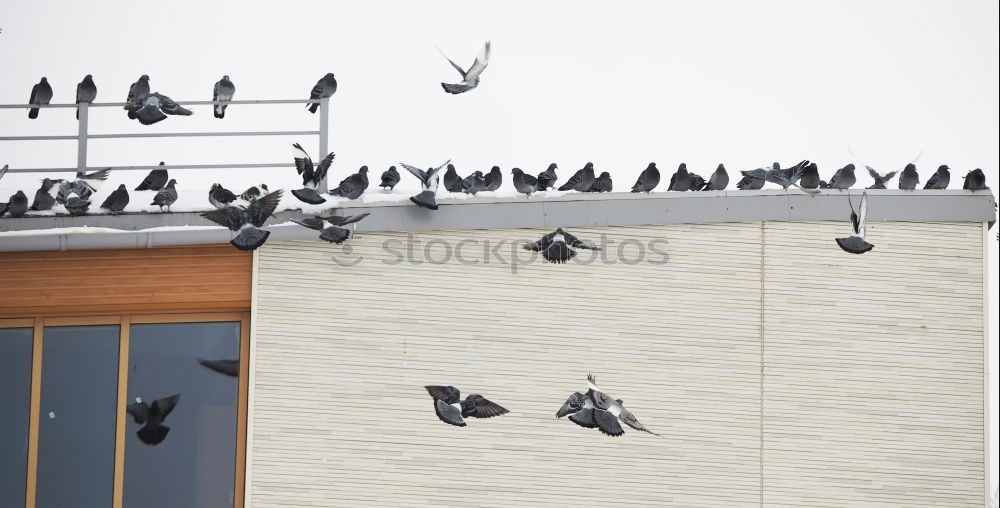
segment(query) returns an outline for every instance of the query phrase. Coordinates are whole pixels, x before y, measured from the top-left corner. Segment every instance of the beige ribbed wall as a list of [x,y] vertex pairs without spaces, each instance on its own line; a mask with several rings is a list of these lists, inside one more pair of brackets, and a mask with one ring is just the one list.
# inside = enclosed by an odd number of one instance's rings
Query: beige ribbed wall
[[[476,239],[462,250],[465,259],[479,264],[387,264],[386,240],[397,250],[406,233],[366,234],[341,247],[318,242],[271,242],[258,251],[256,270],[250,456],[247,479],[252,506],[760,506],[830,506],[887,505],[968,506],[982,497],[982,232],[980,224],[872,224],[876,253],[849,257],[830,242],[845,226],[841,224],[744,223],[573,229],[583,239],[666,239],[667,265],[621,263],[615,244],[607,257],[616,264],[552,265],[539,260],[516,271],[495,259],[483,265],[482,242],[536,238],[544,231],[510,230],[417,233],[417,257],[444,257],[445,245]],[[553,417],[570,392],[584,389],[588,371],[662,438],[632,431],[617,440]],[[456,428],[437,421],[424,384],[453,384],[467,393],[478,392],[512,410],[510,414]],[[836,313],[860,308],[864,298],[878,312],[837,321]],[[342,267],[330,260],[332,255],[365,258],[358,266]],[[958,245],[947,255],[924,247],[950,241]],[[852,302],[837,290],[867,284]],[[630,245],[623,256],[633,260],[637,250]]]

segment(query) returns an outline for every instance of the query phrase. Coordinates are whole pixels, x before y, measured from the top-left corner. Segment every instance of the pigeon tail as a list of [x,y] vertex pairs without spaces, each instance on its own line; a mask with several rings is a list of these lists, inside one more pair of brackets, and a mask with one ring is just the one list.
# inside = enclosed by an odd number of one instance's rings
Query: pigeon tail
[[39,112],[39,108],[30,108],[29,111],[28,115],[29,119],[37,119]]
[[312,103],[308,106],[309,112],[315,114],[318,109],[319,109],[320,105],[319,103]]
[[452,94],[459,94],[468,91],[474,87],[468,85],[462,84],[455,84],[441,83],[441,85],[446,92]]
[[239,250],[246,251],[252,251],[264,244],[270,234],[270,231],[261,230],[254,226],[249,224],[243,226],[237,236],[232,239],[230,243]]
[[165,438],[171,429],[168,426],[162,425],[147,425],[137,431],[137,435],[142,442],[148,445],[159,445]]
[[225,110],[225,109],[227,105],[223,104],[221,105],[216,105],[213,113],[215,118],[219,118],[220,119],[224,118]]
[[327,201],[315,190],[305,187],[301,189],[291,191],[292,194],[301,201],[310,204],[321,204]]
[[410,198],[410,200],[418,206],[432,210],[437,210],[438,206],[434,192],[430,190],[426,190]]
[[330,226],[322,230],[319,238],[328,242],[339,244],[346,240],[350,237],[350,230],[335,226]]
[[550,245],[543,253],[543,257],[548,261],[552,263],[564,263],[576,256],[577,253],[565,243],[557,242]]
[[854,254],[862,254],[871,250],[875,247],[858,236],[849,236],[851,237],[836,238],[836,241],[841,248],[845,251]]

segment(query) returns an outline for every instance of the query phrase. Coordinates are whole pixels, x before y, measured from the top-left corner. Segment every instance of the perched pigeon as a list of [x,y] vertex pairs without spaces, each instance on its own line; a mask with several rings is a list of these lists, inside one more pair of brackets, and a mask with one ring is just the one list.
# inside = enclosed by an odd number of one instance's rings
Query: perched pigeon
[[239,360],[209,360],[197,359],[198,363],[218,373],[231,377],[238,377],[239,373]]
[[648,194],[654,190],[660,181],[660,173],[654,162],[650,162],[647,167],[642,172],[633,186],[631,192],[636,193],[643,192]]
[[451,192],[463,192],[462,183],[462,179],[458,174],[454,164],[448,164],[444,174],[442,183],[446,191]]
[[472,417],[479,418],[489,418],[505,414],[510,411],[492,402],[477,394],[470,394],[462,401],[459,389],[452,386],[437,386],[431,385],[424,387],[434,400],[434,406],[435,412],[440,420],[448,424],[462,427],[466,425],[464,418]]
[[314,168],[312,160],[306,151],[297,143],[293,143],[293,155],[297,172],[303,179],[303,189],[293,190],[292,194],[299,200],[309,204],[320,204],[326,201],[317,191],[321,181],[325,178],[335,156],[333,151],[326,155],[319,165]]
[[486,189],[486,180],[482,171],[474,171],[474,172],[461,181],[462,192],[474,195]]
[[180,393],[171,396],[155,400],[150,404],[144,401],[129,404],[126,408],[136,424],[146,424],[135,433],[142,442],[148,445],[157,445],[161,443],[170,431],[170,427],[162,424],[164,420],[176,406],[180,397]]
[[0,217],[4,216],[7,212],[9,207],[9,203],[5,202],[0,202]]
[[129,194],[124,184],[120,184],[118,188],[110,194],[100,206],[100,208],[106,209],[113,214],[121,213],[127,205],[129,201]]
[[480,80],[480,75],[487,66],[489,60],[491,49],[491,42],[487,40],[483,49],[472,65],[468,70],[464,70],[453,61],[439,48],[438,49],[441,53],[448,61],[462,76],[462,82],[457,84],[440,83],[446,92],[452,94],[459,94],[468,91],[477,87]]
[[537,179],[533,176],[525,173],[519,168],[513,168],[511,172],[513,176],[512,179],[515,189],[517,192],[525,194],[530,198],[533,193],[537,191],[538,185]]
[[902,190],[914,190],[919,183],[919,176],[915,164],[909,162],[905,167],[901,173],[898,182],[898,188]]
[[82,199],[75,193],[70,193],[67,197],[64,205],[67,211],[73,216],[78,216],[86,214],[89,209],[90,201]]
[[213,206],[218,209],[226,208],[231,203],[236,200],[236,195],[216,182],[211,187],[209,192],[208,199]]
[[699,191],[708,184],[704,179],[704,178],[697,174],[689,171],[689,183],[690,181],[689,189],[692,191]]
[[179,198],[175,188],[176,180],[174,179],[170,179],[166,186],[160,189],[154,197],[152,204],[160,207],[161,213],[165,206],[168,212],[170,211],[170,206]]
[[329,195],[343,197],[350,199],[358,199],[366,189],[369,183],[367,176],[368,166],[362,166],[357,173],[351,175],[340,182],[336,188],[329,189]]
[[[331,97],[337,90],[337,82],[333,73],[327,73],[324,77],[320,78],[312,89],[310,95],[310,99],[314,100]],[[319,102],[307,104],[307,107],[311,113],[316,113],[320,106]]]
[[176,115],[191,116],[192,112],[173,101],[170,97],[155,92],[136,97],[128,106],[130,112],[144,125],[150,125],[158,122],[166,118],[166,115]]
[[[84,78],[77,86],[76,101],[77,104],[86,102],[87,104],[95,102],[97,92],[95,83],[92,78],[92,75],[88,74]],[[76,118],[79,119],[79,109],[77,109]]]
[[537,252],[541,252],[544,259],[552,263],[564,263],[576,256],[576,251],[572,248],[578,248],[596,250],[601,250],[601,248],[584,242],[573,235],[566,232],[561,228],[557,228],[555,232],[547,234],[537,241],[523,246],[524,249]]
[[271,232],[260,229],[273,213],[280,201],[283,191],[279,189],[260,198],[252,200],[247,206],[229,206],[200,214],[205,218],[239,233],[229,242],[239,250],[248,251],[253,250],[263,245]]
[[[979,167],[966,174],[963,189],[974,191],[985,190],[989,190],[989,188],[986,184],[985,174]],[[0,177],[2,177],[2,172],[0,172]]]
[[[302,226],[321,232],[320,239],[333,243],[340,244],[351,236],[351,230],[339,226],[354,224],[368,216],[371,212],[365,212],[360,214],[351,216],[326,216],[328,217],[316,216],[299,220],[291,219],[291,221]],[[331,226],[326,226],[325,222],[331,224]]]
[[625,408],[621,399],[615,399],[604,391],[597,385],[593,375],[588,375],[588,391],[584,394],[577,392],[573,393],[556,414],[557,419],[570,414],[569,419],[578,425],[587,428],[598,428],[603,434],[616,437],[625,434],[620,424],[624,423],[631,428],[659,436],[640,423],[634,415]]
[[[235,93],[235,87],[228,75],[224,75],[221,80],[215,83],[213,91],[213,101],[231,101]],[[214,116],[220,119],[224,118],[225,111],[227,107],[227,104],[216,104],[214,107]]]
[[924,187],[924,189],[946,189],[950,182],[950,168],[946,165],[941,165],[933,175],[929,178]]
[[445,164],[425,171],[413,166],[401,162],[401,165],[420,180],[423,191],[415,196],[410,197],[411,201],[421,207],[437,211],[438,207],[436,200],[436,192],[439,185],[440,175],[440,170],[444,168],[450,162],[450,158]]
[[381,178],[381,183],[380,185],[383,189],[388,188],[391,192],[401,179],[400,175],[395,166],[390,166],[389,169],[382,173]]
[[587,192],[612,192],[612,181],[609,172],[602,172],[598,178],[596,178],[594,182],[588,190]]
[[41,187],[37,191],[30,209],[40,211],[51,210],[55,203],[59,188],[56,184],[60,184],[65,181],[60,179],[54,180],[47,178],[43,178]]
[[775,183],[786,189],[790,186],[794,186],[807,193],[812,194],[817,194],[819,190],[802,188],[799,184],[792,181],[785,175],[788,173],[781,169],[778,163],[774,163],[771,170],[760,168],[747,171],[740,171],[744,176],[744,180],[749,179],[755,182],[758,181]]
[[130,108],[130,104],[138,97],[147,95],[150,93],[149,80],[149,76],[144,74],[135,82],[131,85],[129,90],[124,108],[126,110],[129,119],[136,119],[135,113]]
[[[760,168],[748,171],[741,171],[743,178],[735,186],[740,190],[758,190],[764,187],[765,181],[763,175],[767,170]],[[755,173],[755,171],[765,172],[763,173]],[[755,176],[760,174],[760,177]]]
[[773,183],[777,183],[785,189],[800,180],[803,170],[810,164],[810,160],[803,160],[795,165],[787,168],[781,169],[780,164],[776,162],[772,164],[772,169],[780,169],[782,173],[782,177],[780,182],[776,181]]
[[729,176],[723,164],[719,164],[717,168],[710,178],[708,182],[702,187],[701,191],[718,191],[725,190],[729,182]]
[[546,170],[538,174],[537,179],[537,191],[544,191],[555,186],[558,177],[555,170],[558,168],[556,163],[551,163]]
[[[149,190],[160,190],[165,186],[169,178],[167,169],[153,169],[145,178],[134,190],[138,191]],[[162,160],[158,166],[164,166],[165,164]]]
[[111,169],[107,168],[90,173],[77,172],[75,180],[62,182],[57,196],[57,201],[61,203],[65,203],[68,195],[75,192],[81,199],[88,200],[92,194],[100,189],[103,183],[109,176]]
[[493,166],[490,171],[490,172],[485,175],[485,191],[496,191],[501,186],[502,182],[502,175],[501,170],[499,166]]
[[672,175],[667,191],[686,191],[690,189],[690,179],[686,164],[681,162],[676,172]]
[[583,169],[578,170],[569,180],[557,189],[560,191],[574,190],[578,192],[585,192],[590,189],[595,179],[595,173],[593,163],[587,162]]
[[248,202],[260,196],[261,196],[262,192],[266,193],[269,190],[266,184],[260,184],[260,186],[253,186],[247,189],[240,195],[240,199]]
[[[46,77],[42,77],[38,84],[33,86],[29,99],[29,104],[36,105],[48,105],[50,102],[53,95],[52,89]],[[29,108],[28,118],[35,119],[38,117],[39,107]]]
[[6,205],[6,210],[12,217],[19,218],[24,216],[28,209],[28,199],[24,192],[19,190],[10,197],[8,202]]
[[855,165],[851,163],[836,171],[828,183],[825,187],[841,190],[848,189],[855,184],[856,180],[855,171]]
[[873,185],[869,186],[868,189],[886,189],[886,183],[892,179],[895,175],[896,171],[889,172],[884,175],[879,174],[876,170],[869,166],[865,166],[867,171],[874,181]]
[[804,189],[816,189],[820,187],[821,181],[818,171],[817,163],[811,162],[803,168],[798,182],[800,187]]
[[836,238],[837,244],[845,251],[854,254],[861,254],[869,251],[873,249],[873,245],[865,241],[866,228],[865,223],[867,212],[867,193],[863,193],[860,205],[858,212],[855,212],[853,206],[850,202],[850,196],[848,196],[849,202],[851,209],[852,235],[848,237]]

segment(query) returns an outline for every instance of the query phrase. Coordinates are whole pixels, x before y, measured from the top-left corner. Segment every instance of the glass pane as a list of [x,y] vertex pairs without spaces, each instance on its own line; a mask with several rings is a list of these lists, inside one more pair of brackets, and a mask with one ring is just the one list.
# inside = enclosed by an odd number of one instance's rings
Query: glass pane
[[38,508],[62,507],[103,508],[112,505],[118,365],[119,325],[114,325],[45,327],[43,335],[41,403],[39,418],[39,442],[36,502]]
[[240,329],[240,322],[139,324],[130,326],[128,397],[129,413],[140,416],[140,424],[130,417],[126,425],[125,492],[125,507],[155,508],[232,506],[234,493],[238,387],[237,379]]
[[0,467],[0,498],[13,505],[24,505],[27,463],[28,424],[29,418],[33,328],[28,328],[0,329]]

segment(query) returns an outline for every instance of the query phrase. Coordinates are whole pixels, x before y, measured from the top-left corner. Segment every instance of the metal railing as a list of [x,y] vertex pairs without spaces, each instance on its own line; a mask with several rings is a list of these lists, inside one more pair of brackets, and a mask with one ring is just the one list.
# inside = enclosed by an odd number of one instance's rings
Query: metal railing
[[[319,136],[319,152],[316,161],[321,160],[328,153],[329,117],[329,97],[320,99],[281,99],[259,100],[203,101],[174,101],[184,106],[221,105],[312,104],[319,103],[319,130],[314,130],[212,132],[198,132],[110,133],[90,134],[89,129],[89,108],[106,107],[123,108],[128,103],[122,102],[106,103],[30,104],[0,104],[0,109],[59,108],[71,108],[79,110],[78,135],[12,136],[0,136],[0,141],[42,141],[77,140],[77,162],[75,167],[53,168],[8,168],[9,172],[33,173],[46,172],[87,171],[108,168],[115,170],[144,170],[155,169],[260,168],[295,167],[293,162],[232,164],[199,164],[175,165],[88,166],[87,161],[88,140],[96,139],[191,137],[240,137],[263,136]],[[319,187],[323,189],[328,188],[325,176]]]

